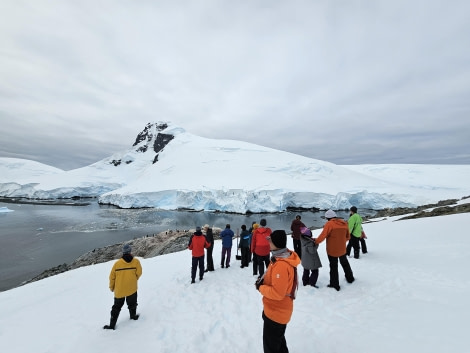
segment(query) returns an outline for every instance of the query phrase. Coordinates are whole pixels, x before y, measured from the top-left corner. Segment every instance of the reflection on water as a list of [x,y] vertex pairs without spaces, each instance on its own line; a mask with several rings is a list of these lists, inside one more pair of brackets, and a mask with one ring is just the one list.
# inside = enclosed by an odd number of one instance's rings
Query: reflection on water
[[[202,212],[160,211],[153,209],[119,209],[112,206],[101,206],[94,202],[87,206],[41,205],[0,203],[0,207],[7,207],[15,212],[0,213],[0,291],[11,288],[51,267],[71,262],[84,253],[93,249],[139,237],[153,234],[170,229],[191,229],[206,224],[223,229],[228,222],[234,230],[244,224],[248,226],[254,221],[259,222],[260,218],[265,218],[269,227],[273,229],[284,229],[290,232],[290,225],[297,213],[242,215]],[[324,223],[323,213],[301,212],[302,220],[307,226],[322,227]],[[347,212],[338,212],[338,216],[348,218]]]

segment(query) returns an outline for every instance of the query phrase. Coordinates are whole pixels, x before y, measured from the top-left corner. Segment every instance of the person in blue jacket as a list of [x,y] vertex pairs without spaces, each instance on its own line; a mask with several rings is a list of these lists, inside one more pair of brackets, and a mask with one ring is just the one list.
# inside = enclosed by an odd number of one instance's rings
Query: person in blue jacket
[[225,268],[229,268],[230,266],[231,253],[232,243],[234,235],[234,233],[230,228],[230,224],[227,224],[226,227],[219,235],[222,240],[222,251],[221,262],[221,266],[223,269],[225,264]]

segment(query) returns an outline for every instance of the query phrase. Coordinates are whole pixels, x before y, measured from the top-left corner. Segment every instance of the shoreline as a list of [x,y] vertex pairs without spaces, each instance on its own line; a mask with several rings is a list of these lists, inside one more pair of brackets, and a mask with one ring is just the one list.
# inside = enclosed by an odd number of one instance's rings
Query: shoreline
[[[18,287],[52,276],[71,270],[87,266],[119,259],[121,255],[122,246],[126,243],[130,244],[133,250],[132,252],[134,256],[145,258],[149,258],[185,250],[187,246],[190,236],[195,232],[195,228],[188,230],[170,230],[151,235],[144,236],[131,240],[108,245],[104,247],[94,249],[80,256],[70,264],[65,263],[48,269],[36,276],[21,283]],[[462,213],[470,213],[470,202],[462,204],[456,204],[460,201],[470,198],[470,196],[459,199],[450,199],[437,202],[439,203],[420,206],[413,208],[401,208],[380,210],[372,217],[382,219],[395,216],[408,215],[397,220],[430,217]],[[220,228],[213,228],[214,236],[217,236],[223,230]],[[368,218],[364,217],[364,224],[371,222]],[[321,227],[310,227],[310,229],[318,229]]]

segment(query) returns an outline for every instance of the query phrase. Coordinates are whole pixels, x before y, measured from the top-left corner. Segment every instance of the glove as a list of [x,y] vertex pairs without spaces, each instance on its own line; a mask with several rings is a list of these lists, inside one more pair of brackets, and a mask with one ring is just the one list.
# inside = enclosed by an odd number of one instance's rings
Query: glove
[[263,284],[264,280],[265,279],[261,277],[255,282],[255,286],[258,291],[259,291],[260,286]]

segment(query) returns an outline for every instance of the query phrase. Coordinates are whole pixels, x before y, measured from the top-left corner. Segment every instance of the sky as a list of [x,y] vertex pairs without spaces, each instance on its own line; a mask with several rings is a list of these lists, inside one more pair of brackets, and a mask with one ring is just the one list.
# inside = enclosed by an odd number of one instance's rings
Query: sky
[[67,170],[91,164],[116,152],[130,147],[148,122],[170,121],[201,137],[245,141],[339,164],[412,163],[435,164],[470,164],[470,44],[470,4],[466,1],[306,1],[112,1],[2,0],[0,9],[0,156],[29,159]]
[[[122,309],[115,331],[101,329],[108,322],[114,294],[108,290],[108,276],[114,261],[80,268],[0,293],[0,340],[5,351],[18,353],[77,352],[99,353],[109,351],[224,353],[237,352],[262,353],[262,298],[255,288],[251,267],[241,269],[233,248],[230,268],[220,269],[221,240],[216,240],[214,251],[215,272],[206,273],[202,281],[190,284],[191,255],[188,250],[146,259],[140,258],[143,270],[138,286],[138,321],[130,320],[126,305]],[[360,259],[348,258],[356,280],[351,284],[346,283],[340,265],[339,274],[341,288],[339,292],[327,286],[329,279],[328,260],[323,242],[317,249],[323,266],[319,269],[318,289],[300,285],[294,304],[293,314],[286,330],[287,344],[291,352],[302,352],[307,347],[316,352],[331,353],[339,352],[366,353],[464,352],[468,350],[468,296],[470,285],[468,274],[470,238],[461,229],[470,227],[470,213],[399,221],[396,216],[364,224],[367,237],[368,254],[360,254]],[[301,275],[304,270],[300,264],[297,269]],[[318,237],[320,229],[313,232],[313,237]],[[288,247],[292,249],[292,242],[289,236]]]

